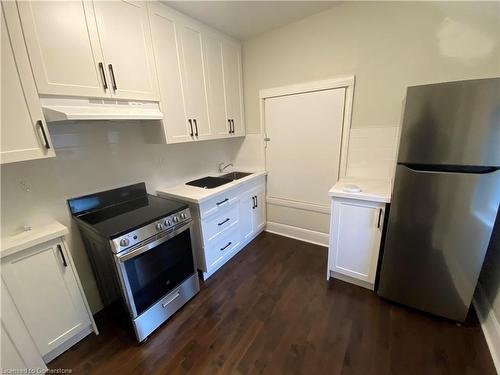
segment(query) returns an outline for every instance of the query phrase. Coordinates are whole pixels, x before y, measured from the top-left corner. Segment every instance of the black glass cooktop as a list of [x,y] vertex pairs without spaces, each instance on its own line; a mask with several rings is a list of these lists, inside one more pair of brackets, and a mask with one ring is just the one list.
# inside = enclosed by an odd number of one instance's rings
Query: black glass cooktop
[[76,219],[91,227],[101,235],[112,239],[134,230],[169,215],[187,208],[187,205],[179,202],[147,194],[144,182],[120,188],[97,193],[68,200],[68,202],[71,212]]

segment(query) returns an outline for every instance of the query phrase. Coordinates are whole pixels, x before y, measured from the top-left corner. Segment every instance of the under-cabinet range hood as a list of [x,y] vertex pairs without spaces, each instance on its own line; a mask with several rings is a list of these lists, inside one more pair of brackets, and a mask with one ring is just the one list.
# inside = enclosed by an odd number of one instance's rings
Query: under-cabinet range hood
[[159,103],[155,102],[129,101],[124,100],[104,99],[72,98],[59,98],[52,97],[48,98],[40,98],[41,103],[44,115],[47,122],[52,122],[74,120],[158,120],[163,118],[163,114],[160,110]]

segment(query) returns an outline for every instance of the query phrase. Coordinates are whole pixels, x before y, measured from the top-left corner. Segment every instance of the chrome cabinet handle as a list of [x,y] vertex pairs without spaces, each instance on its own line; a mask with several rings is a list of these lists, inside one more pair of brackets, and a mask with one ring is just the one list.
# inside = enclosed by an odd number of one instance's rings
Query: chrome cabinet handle
[[104,67],[102,62],[98,62],[100,63],[98,64],[101,76],[101,78],[103,82],[103,87],[106,91],[108,88],[108,86],[104,70]]
[[258,196],[255,196],[255,202],[256,202],[255,206],[257,209],[258,205]]
[[380,222],[382,213],[382,209],[380,207],[379,212],[377,226],[377,228],[380,228]]
[[235,132],[234,123],[234,119],[231,119],[232,129],[232,134],[236,133]]
[[232,244],[232,242],[230,242],[219,250],[223,251],[224,250]]
[[229,198],[225,198],[225,199],[221,201],[216,203],[217,207],[218,206],[225,203],[225,202],[229,201]]
[[193,129],[192,121],[193,120],[189,119],[188,120],[190,127],[190,136],[192,137],[194,136]]
[[162,305],[163,308],[166,308],[168,304],[169,304],[179,297],[180,295],[180,291],[177,291],[177,292],[174,296],[164,303]]
[[195,127],[195,136],[198,136],[198,131],[197,120],[195,119],[193,119]]
[[67,267],[68,266],[62,249],[61,244],[60,246],[58,243],[57,248],[60,253],[64,267]]
[[114,73],[113,69],[112,64],[109,64],[108,67],[110,72],[112,84],[113,90],[116,91],[117,89],[116,79]]
[[255,201],[255,196],[253,196],[252,199],[253,204],[252,205],[252,209],[255,209],[256,206]]
[[225,220],[219,223],[218,222],[218,226],[220,226],[226,223],[230,220],[230,218],[226,218]]
[[46,134],[45,129],[41,120],[37,120],[36,124],[40,129],[42,133],[44,143],[44,147],[47,149],[50,149],[50,145],[48,141],[48,139]]
[[229,129],[228,133],[231,134],[232,132],[232,128],[231,121],[232,120],[228,119]]

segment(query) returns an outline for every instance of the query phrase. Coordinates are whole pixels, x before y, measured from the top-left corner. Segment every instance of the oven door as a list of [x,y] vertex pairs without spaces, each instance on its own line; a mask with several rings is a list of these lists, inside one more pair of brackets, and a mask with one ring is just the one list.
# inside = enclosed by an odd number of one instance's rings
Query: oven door
[[151,242],[139,246],[122,255],[116,254],[116,261],[123,290],[132,318],[136,318],[195,272],[191,240],[191,230],[192,222],[159,236],[154,237]]

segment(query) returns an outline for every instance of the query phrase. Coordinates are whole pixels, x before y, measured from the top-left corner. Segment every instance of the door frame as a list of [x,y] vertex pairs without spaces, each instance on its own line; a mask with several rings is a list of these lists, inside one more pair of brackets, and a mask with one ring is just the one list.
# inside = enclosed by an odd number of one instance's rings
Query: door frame
[[[354,92],[355,76],[350,75],[340,77],[317,81],[296,84],[260,90],[259,93],[260,117],[260,132],[263,137],[262,155],[266,169],[267,167],[267,159],[266,150],[267,144],[266,140],[267,136],[265,121],[265,100],[270,98],[297,94],[341,88],[345,88],[345,94],[340,152],[339,169],[339,179],[346,176],[349,139],[351,125],[352,109]],[[330,213],[330,209],[310,204],[299,202],[283,202],[279,199],[272,198],[272,203],[279,205],[321,213]],[[265,199],[269,202],[269,196]]]

